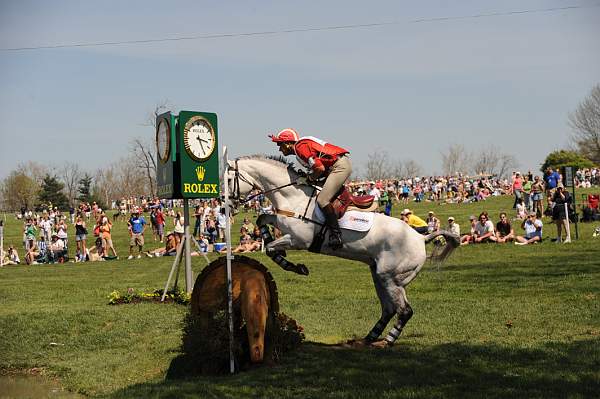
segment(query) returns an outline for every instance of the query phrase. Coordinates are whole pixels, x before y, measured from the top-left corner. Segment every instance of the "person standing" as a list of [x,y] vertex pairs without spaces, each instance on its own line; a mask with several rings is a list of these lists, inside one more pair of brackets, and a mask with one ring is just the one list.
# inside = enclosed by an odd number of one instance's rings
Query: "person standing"
[[76,234],[76,247],[77,245],[76,254],[76,261],[85,261],[87,255],[86,244],[86,240],[88,232],[86,228],[85,222],[80,213],[76,218],[75,224]]
[[536,213],[538,217],[542,217],[543,213],[543,207],[542,203],[544,188],[544,183],[537,174],[534,178],[531,188],[531,194],[532,210]]
[[102,240],[103,252],[106,257],[111,250],[115,258],[119,258],[113,245],[111,233],[112,228],[112,224],[108,218],[103,216],[102,221],[100,228],[100,236]]
[[129,254],[128,258],[129,260],[134,258],[133,254],[133,250],[134,246],[137,246],[139,251],[137,257],[139,260],[143,251],[144,239],[144,233],[146,226],[146,222],[143,216],[140,216],[140,210],[134,207],[132,215],[128,222],[128,227],[130,238]]
[[532,187],[532,182],[529,178],[527,174],[523,178],[522,190],[525,207],[529,213],[532,209],[531,193]]
[[516,172],[512,182],[512,189],[514,197],[513,209],[516,209],[517,204],[522,198],[523,180],[520,174],[520,172]]
[[163,212],[161,207],[157,207],[155,213],[157,228],[157,230],[160,242],[162,243],[164,239],[164,232],[165,220]]
[[571,241],[570,235],[568,233],[566,220],[568,216],[567,212],[570,208],[572,203],[572,199],[570,194],[561,183],[559,183],[554,194],[553,199],[554,206],[552,210],[552,217],[557,227],[557,237],[555,241],[558,243],[563,242],[562,236],[562,232],[564,229],[565,235],[564,243],[567,243]]

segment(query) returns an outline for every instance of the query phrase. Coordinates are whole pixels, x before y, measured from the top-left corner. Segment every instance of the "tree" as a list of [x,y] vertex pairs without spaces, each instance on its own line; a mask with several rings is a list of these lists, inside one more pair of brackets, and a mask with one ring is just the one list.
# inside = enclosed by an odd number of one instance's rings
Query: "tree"
[[572,166],[577,169],[594,167],[594,163],[588,159],[573,151],[561,150],[549,153],[540,169],[544,173],[548,167],[557,170],[559,170],[566,166]]
[[154,135],[151,139],[142,140],[144,139],[137,138],[132,141],[132,155],[135,161],[136,168],[144,175],[147,182],[150,193],[152,196],[156,195],[156,162],[155,157],[156,151],[154,143]]
[[383,151],[376,151],[368,155],[368,160],[366,164],[366,172],[365,176],[367,180],[376,180],[383,179],[389,177],[391,169],[390,161],[387,152]]
[[91,190],[92,178],[87,172],[78,182],[78,191],[79,195],[78,197],[79,201],[84,202],[88,202],[86,203],[92,202]]
[[18,210],[22,207],[28,209],[32,209],[37,200],[40,187],[34,179],[22,172],[15,170],[6,177],[2,183],[1,188],[4,209]]
[[517,162],[514,156],[507,154],[503,154],[497,146],[493,145],[489,145],[488,147],[483,148],[473,155],[473,169],[476,174],[489,174],[503,178],[511,168],[513,169],[517,166]]
[[592,89],[588,97],[582,101],[574,112],[569,115],[569,124],[573,131],[572,140],[581,154],[596,164],[600,164],[600,84],[596,84]]
[[422,172],[422,167],[415,161],[411,159],[408,160],[404,162],[404,166],[405,176],[410,178],[415,177],[421,174]]
[[446,151],[441,153],[442,159],[442,166],[444,174],[449,175],[455,175],[460,173],[465,174],[469,173],[470,155],[462,144],[450,144]]
[[76,197],[77,189],[77,185],[81,177],[81,173],[78,164],[69,162],[65,162],[60,169],[60,174],[65,187],[64,190],[69,202],[69,206],[74,206]]
[[47,174],[44,178],[41,185],[41,189],[39,195],[39,203],[42,207],[50,204],[60,210],[69,210],[69,203],[67,198],[63,192],[64,184],[62,183],[54,176]]

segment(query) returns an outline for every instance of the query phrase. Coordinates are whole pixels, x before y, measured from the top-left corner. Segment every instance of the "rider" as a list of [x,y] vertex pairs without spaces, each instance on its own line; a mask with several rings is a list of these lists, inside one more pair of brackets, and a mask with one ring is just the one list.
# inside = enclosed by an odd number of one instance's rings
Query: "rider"
[[322,177],[326,178],[321,191],[317,197],[317,203],[323,212],[328,226],[330,228],[329,245],[332,249],[338,249],[342,247],[341,232],[336,214],[331,201],[342,187],[351,174],[352,166],[346,149],[339,147],[312,136],[300,137],[294,129],[288,128],[280,131],[277,135],[270,135],[273,142],[277,143],[280,151],[285,155],[295,154],[300,164],[309,169],[309,180],[316,180]]

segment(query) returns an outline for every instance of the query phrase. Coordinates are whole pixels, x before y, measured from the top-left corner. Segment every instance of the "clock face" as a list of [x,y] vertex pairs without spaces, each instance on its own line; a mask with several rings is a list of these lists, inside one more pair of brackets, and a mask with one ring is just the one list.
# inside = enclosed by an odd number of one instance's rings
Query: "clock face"
[[168,159],[170,152],[170,128],[169,124],[166,119],[161,119],[157,127],[156,136],[156,142],[159,159],[164,163],[168,161]]
[[210,157],[215,149],[216,145],[215,134],[211,125],[207,120],[200,116],[194,116],[187,121],[184,130],[183,139],[185,148],[190,157],[197,161],[204,161]]

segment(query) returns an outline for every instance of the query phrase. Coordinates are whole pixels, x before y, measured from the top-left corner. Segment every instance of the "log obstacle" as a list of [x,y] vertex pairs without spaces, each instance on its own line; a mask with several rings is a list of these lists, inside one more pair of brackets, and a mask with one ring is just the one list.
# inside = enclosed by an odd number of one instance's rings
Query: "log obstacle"
[[[256,260],[242,255],[236,255],[232,262],[232,280],[234,325],[237,330],[245,328],[248,342],[249,357],[252,363],[261,363],[270,349],[270,345],[268,341],[269,333],[275,326],[279,310],[278,293],[274,279],[266,267]],[[209,331],[216,315],[220,312],[226,311],[227,307],[226,274],[226,257],[224,256],[210,263],[198,276],[194,285],[191,298],[191,315],[198,322],[198,332]],[[238,359],[241,363],[246,359]]]

